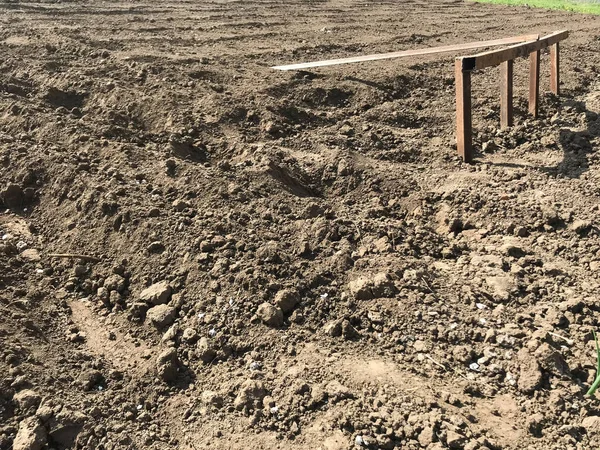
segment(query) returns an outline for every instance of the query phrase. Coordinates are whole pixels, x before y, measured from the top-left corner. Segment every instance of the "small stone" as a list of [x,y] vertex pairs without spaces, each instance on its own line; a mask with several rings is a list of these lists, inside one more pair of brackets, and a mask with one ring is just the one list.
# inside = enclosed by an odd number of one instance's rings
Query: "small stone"
[[124,292],[126,286],[125,284],[125,280],[121,275],[114,274],[106,278],[104,282],[104,288],[110,291],[116,291],[120,293]]
[[386,273],[380,272],[371,277],[361,277],[354,280],[349,283],[348,286],[351,293],[357,300],[366,300],[383,297],[393,297],[397,291],[394,284]]
[[198,342],[196,348],[196,354],[204,363],[209,363],[213,361],[217,354],[207,337],[202,337]]
[[530,434],[537,437],[541,437],[544,419],[544,415],[537,413],[528,417],[526,421],[526,426]]
[[35,391],[28,389],[19,392],[14,395],[13,400],[21,411],[26,411],[30,409],[37,408],[41,400],[41,398]]
[[87,268],[85,265],[79,264],[75,266],[74,265],[73,272],[74,276],[80,278],[78,277],[83,277],[87,272]]
[[260,305],[257,310],[257,314],[260,319],[267,325],[273,327],[277,327],[282,326],[284,321],[283,312],[279,307],[274,306],[269,303],[265,302]]
[[95,370],[86,370],[82,372],[78,379],[79,383],[82,387],[84,391],[90,391],[98,384],[103,380],[103,376],[99,371]]
[[492,290],[492,294],[497,300],[504,301],[508,300],[512,294],[516,291],[517,287],[514,277],[510,276],[495,276],[491,277],[488,277],[485,279],[486,283]]
[[526,349],[522,349],[518,354],[518,358],[520,363],[520,372],[518,382],[518,386],[519,390],[527,394],[531,394],[537,389],[538,389],[542,382],[542,371],[540,366],[536,359],[532,355],[528,353]]
[[176,336],[179,331],[179,326],[176,322],[176,324],[172,325],[164,334],[161,339],[161,342],[165,343],[171,341],[175,340]]
[[342,335],[342,322],[338,320],[336,320],[328,323],[324,326],[323,331],[329,336],[334,337],[338,337]]
[[503,245],[502,245],[500,249],[501,252],[506,255],[509,256],[516,258],[522,258],[526,253],[521,247],[513,243],[507,243]]
[[342,333],[342,337],[346,340],[351,340],[358,339],[360,336],[359,332],[356,329],[350,322],[349,320],[345,319],[341,322]]
[[541,208],[542,210],[542,214],[546,224],[551,226],[555,226],[559,224],[560,224],[561,220],[560,216],[558,212],[555,208],[547,206],[545,206]]
[[465,436],[462,435],[454,431],[450,430],[447,433],[446,438],[446,442],[449,448],[454,449],[462,449],[464,445],[465,441]]
[[112,305],[122,304],[123,303],[123,299],[120,293],[116,291],[111,291],[109,295],[109,303]]
[[165,304],[161,304],[153,307],[148,310],[146,314],[146,317],[150,322],[153,325],[158,329],[161,330],[172,324],[175,319],[176,315],[176,310],[172,307]]
[[46,443],[47,437],[46,429],[42,425],[40,421],[37,417],[30,417],[21,421],[18,431],[14,440],[12,448],[14,450],[41,450]]
[[418,437],[418,441],[420,445],[424,448],[428,447],[428,446],[434,442],[435,436],[434,431],[432,427],[425,427],[421,432]]
[[386,273],[377,273],[372,280],[372,291],[375,298],[386,297],[393,297],[397,291],[394,284]]
[[171,348],[164,351],[158,356],[157,361],[157,372],[159,378],[166,382],[174,381],[177,376],[178,367],[179,363],[176,350]]
[[590,434],[596,435],[596,434],[600,433],[600,416],[588,416],[583,419],[581,423],[581,427],[585,428],[587,433]]
[[182,340],[185,342],[192,344],[196,342],[197,342],[199,336],[196,330],[188,327],[189,328],[184,329],[182,336]]
[[281,129],[277,124],[272,121],[267,121],[261,125],[261,128],[267,133],[273,135],[275,135],[279,133]]
[[543,369],[553,374],[567,376],[565,375],[570,375],[570,370],[568,365],[561,353],[547,343],[543,343],[535,350],[535,357]]
[[343,385],[337,380],[333,380],[326,384],[324,390],[330,400],[336,402],[348,398],[352,396],[350,391],[347,387]]
[[46,404],[41,404],[34,415],[37,417],[44,423],[48,422],[48,420],[52,417],[54,413],[54,410],[50,405]]
[[482,144],[482,151],[488,153],[492,153],[500,149],[500,148],[495,142],[491,141],[487,141]]
[[373,242],[373,245],[375,252],[379,253],[383,253],[390,252],[392,249],[392,244],[387,236],[385,236]]
[[98,298],[99,299],[103,301],[104,303],[108,303],[110,295],[110,291],[104,287],[99,287],[96,294]]
[[522,226],[516,226],[514,230],[514,235],[518,236],[519,237],[525,237],[529,235],[529,233],[526,227]]
[[570,229],[574,231],[579,234],[583,234],[589,230],[592,226],[592,225],[591,221],[587,220],[576,220],[571,224]]
[[157,305],[164,304],[168,302],[171,296],[172,292],[172,288],[167,281],[162,281],[152,285],[141,292],[140,296],[140,300],[150,304]]
[[26,375],[18,375],[10,385],[11,388],[17,389],[26,388],[31,386],[31,382],[29,380]]
[[341,135],[347,136],[349,137],[354,135],[354,129],[351,125],[347,124],[345,124],[340,127],[339,131]]
[[358,279],[351,281],[348,286],[351,293],[357,300],[368,300],[373,298],[373,294],[371,290],[371,285],[370,281],[366,278],[358,278]]
[[21,257],[29,261],[33,262],[37,262],[41,261],[41,257],[38,250],[36,249],[26,249],[21,253]]
[[20,185],[14,184],[10,184],[2,191],[0,191],[0,199],[6,208],[13,209],[21,208],[24,204],[25,198],[23,190]]
[[184,200],[178,199],[179,200],[175,200],[172,205],[175,210],[180,212],[188,208],[190,208],[190,204]]
[[274,301],[275,305],[279,307],[283,312],[285,314],[291,312],[296,306],[299,302],[300,298],[296,291],[290,289],[286,289],[278,292],[275,297]]
[[175,160],[173,159],[167,159],[165,162],[165,163],[167,174],[171,174],[170,175],[174,174],[177,164]]
[[421,340],[416,340],[413,345],[413,349],[418,352],[425,352],[429,351],[429,346],[426,342]]
[[163,243],[159,241],[155,241],[151,243],[150,243],[147,248],[148,253],[162,253],[165,249],[165,247]]
[[200,397],[201,400],[203,404],[219,407],[223,406],[224,401],[222,396],[216,392],[212,391],[203,391]]

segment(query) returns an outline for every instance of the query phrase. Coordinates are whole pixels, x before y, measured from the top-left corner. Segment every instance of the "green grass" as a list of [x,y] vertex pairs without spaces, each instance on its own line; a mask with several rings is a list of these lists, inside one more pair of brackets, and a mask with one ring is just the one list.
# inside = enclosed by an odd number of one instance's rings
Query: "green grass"
[[596,376],[595,380],[592,385],[589,389],[586,395],[588,396],[592,396],[600,386],[600,347],[597,336],[595,331],[593,331],[593,336],[595,341],[597,357]]
[[502,4],[506,5],[523,6],[527,5],[531,7],[570,11],[579,13],[600,15],[600,3],[597,2],[587,3],[575,0],[513,0],[473,0],[480,3]]

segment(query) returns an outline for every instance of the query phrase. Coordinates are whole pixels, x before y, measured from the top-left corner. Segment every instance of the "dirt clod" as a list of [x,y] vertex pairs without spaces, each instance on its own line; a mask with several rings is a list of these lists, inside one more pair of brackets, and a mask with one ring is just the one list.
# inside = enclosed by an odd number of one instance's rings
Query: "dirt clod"
[[139,296],[140,300],[153,305],[159,305],[167,303],[171,299],[172,290],[171,286],[165,281],[161,281],[163,282],[156,283],[145,289],[141,292]]
[[159,378],[166,382],[170,382],[175,380],[178,373],[179,361],[176,350],[172,348],[165,350],[161,353],[159,355],[156,362],[157,372]]
[[21,422],[20,424],[12,446],[13,450],[41,450],[46,443],[47,439],[47,432],[37,417],[29,417]]
[[160,304],[149,309],[146,313],[146,317],[149,322],[155,327],[159,330],[161,330],[167,327],[172,324],[175,319],[176,315],[176,310],[172,307],[165,304]]
[[267,302],[263,302],[258,308],[256,313],[259,318],[267,325],[273,327],[279,327],[283,324],[284,318],[282,309]]
[[234,401],[234,407],[238,410],[249,410],[258,408],[262,405],[262,401],[267,392],[262,382],[257,380],[245,380],[242,384]]

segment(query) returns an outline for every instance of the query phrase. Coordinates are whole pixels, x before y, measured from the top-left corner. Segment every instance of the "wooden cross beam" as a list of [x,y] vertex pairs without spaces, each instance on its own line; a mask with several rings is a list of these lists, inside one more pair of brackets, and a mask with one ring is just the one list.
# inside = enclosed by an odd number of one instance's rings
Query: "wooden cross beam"
[[415,56],[428,55],[491,47],[524,42],[537,39],[538,34],[525,35],[492,40],[473,42],[443,46],[378,54],[366,55],[354,57],[335,59],[303,63],[277,66],[271,68],[285,71],[292,70],[298,70],[344,64],[388,59]]

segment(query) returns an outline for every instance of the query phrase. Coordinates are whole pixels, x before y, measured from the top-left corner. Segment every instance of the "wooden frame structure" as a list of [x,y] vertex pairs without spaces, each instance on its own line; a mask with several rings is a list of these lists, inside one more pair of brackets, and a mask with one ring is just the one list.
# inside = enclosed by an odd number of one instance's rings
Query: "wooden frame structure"
[[529,113],[537,118],[539,105],[539,82],[540,56],[541,50],[550,47],[550,84],[552,92],[559,96],[559,42],[568,37],[568,31],[564,30],[555,32],[544,37],[511,46],[507,48],[480,53],[475,55],[456,58],[455,65],[456,100],[456,139],[458,152],[465,162],[473,162],[472,130],[471,91],[471,72],[478,69],[501,65],[501,127],[513,126],[513,60],[519,57],[529,57],[530,64],[529,73]]
[[484,52],[470,56],[457,57],[455,63],[456,111],[456,139],[458,152],[465,162],[473,162],[471,84],[471,72],[493,66],[501,65],[501,128],[513,126],[513,75],[514,59],[528,56],[530,61],[529,78],[529,112],[536,118],[538,114],[539,102],[539,75],[541,50],[550,47],[550,85],[552,92],[559,96],[559,42],[568,37],[568,31],[564,30],[555,32],[542,38],[537,34],[524,35],[499,39],[395,52],[286,65],[271,67],[278,70],[298,70],[344,64],[404,57],[437,54],[472,49],[493,47],[501,45],[516,44],[506,48]]

